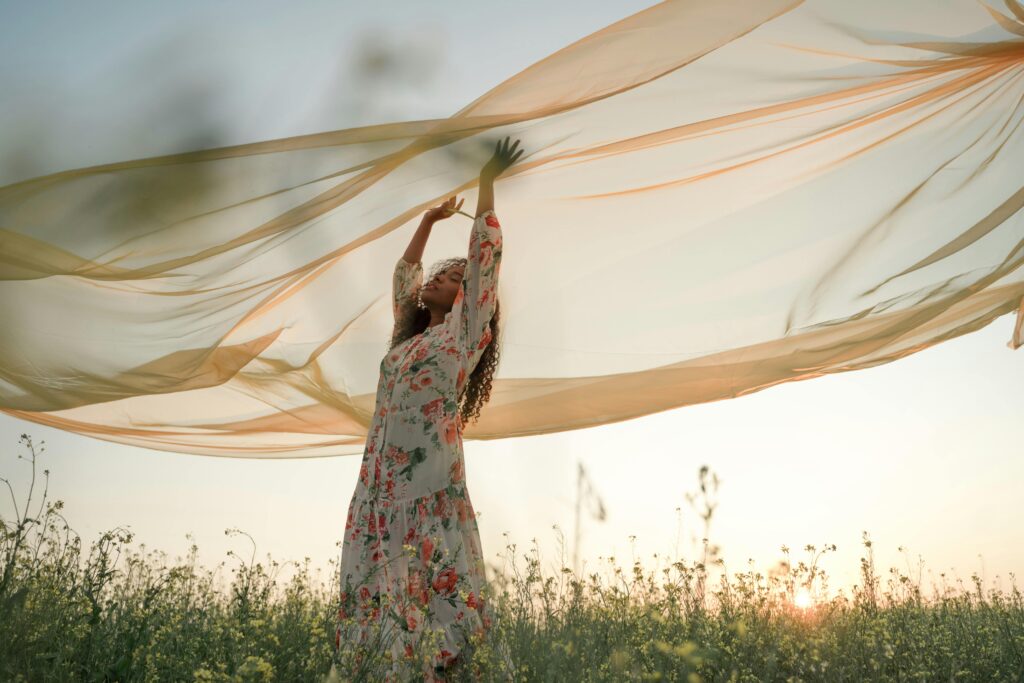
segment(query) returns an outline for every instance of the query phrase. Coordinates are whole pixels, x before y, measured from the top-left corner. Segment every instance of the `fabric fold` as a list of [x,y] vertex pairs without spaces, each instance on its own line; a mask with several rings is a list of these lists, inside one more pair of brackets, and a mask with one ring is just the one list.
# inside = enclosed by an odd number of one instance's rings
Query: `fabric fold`
[[[464,426],[467,441],[585,428],[765,389],[777,384],[888,363],[1016,313],[1010,350],[1024,343],[1024,193],[1018,162],[1024,155],[1024,11],[1017,0],[997,4],[958,0],[936,11],[928,0],[856,5],[775,0],[688,0],[659,3],[566,46],[498,84],[448,118],[382,124],[74,169],[0,186],[0,410],[16,417],[110,441],[178,452],[233,457],[316,457],[362,453],[373,411],[374,388],[393,325],[394,269],[422,212],[456,193],[475,202],[477,175],[500,137],[520,138],[527,153],[496,182],[496,204],[508,231],[502,231],[501,358],[481,419]],[[423,262],[462,254],[474,227],[457,217],[432,235]]]

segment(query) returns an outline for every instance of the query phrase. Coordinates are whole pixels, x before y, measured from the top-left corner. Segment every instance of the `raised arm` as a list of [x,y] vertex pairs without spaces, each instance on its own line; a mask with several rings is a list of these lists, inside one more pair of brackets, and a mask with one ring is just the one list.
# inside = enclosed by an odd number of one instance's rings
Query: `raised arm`
[[478,203],[476,213],[477,218],[481,216],[486,212],[494,210],[494,180],[522,155],[523,149],[516,151],[520,140],[516,140],[509,148],[509,136],[497,143],[494,155],[485,165],[481,171],[479,182]]
[[406,263],[413,264],[421,262],[425,247],[430,235],[434,221],[429,219],[425,213],[403,256]]
[[502,250],[502,233],[500,224],[493,209],[494,199],[493,185],[496,178],[522,154],[522,150],[515,152],[518,140],[510,147],[506,138],[497,144],[495,154],[481,170],[479,188],[477,214],[472,227],[465,271],[460,291],[453,305],[458,307],[459,314],[453,317],[457,324],[456,336],[469,372],[473,370],[491,340],[490,322],[495,312]]
[[467,262],[460,290],[456,296],[453,307],[459,313],[452,318],[457,345],[466,362],[467,373],[471,373],[491,340],[490,322],[495,312],[502,250],[502,237],[501,228],[493,209],[487,209],[475,218],[471,231]]
[[403,307],[422,285],[423,275],[422,263],[418,260],[412,263],[406,260],[408,256],[403,256],[396,261],[393,272],[393,283],[392,287],[393,299],[393,314],[395,325],[399,322]]
[[396,263],[393,273],[393,305],[394,321],[398,323],[402,304],[415,294],[422,285],[423,276],[422,257],[433,226],[438,221],[447,218],[460,208],[464,200],[460,200],[456,206],[454,196],[442,204],[429,210],[425,213],[404,254]]

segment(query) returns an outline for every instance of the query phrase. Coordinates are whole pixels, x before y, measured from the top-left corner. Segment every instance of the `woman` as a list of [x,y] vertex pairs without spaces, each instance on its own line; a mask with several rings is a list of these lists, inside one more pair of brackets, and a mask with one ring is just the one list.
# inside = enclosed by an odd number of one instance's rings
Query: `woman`
[[424,287],[420,260],[433,225],[458,211],[454,197],[427,212],[393,273],[394,333],[381,366],[374,414],[356,488],[348,512],[341,561],[341,603],[335,647],[354,646],[359,669],[371,664],[362,657],[365,651],[392,658],[388,681],[404,680],[413,667],[413,649],[427,633],[438,640],[425,642],[433,659],[422,664],[425,680],[444,680],[453,665],[468,658],[464,651],[491,626],[493,614],[485,596],[484,565],[476,519],[465,484],[462,425],[478,416],[481,404],[487,401],[498,356],[498,304],[496,296],[502,245],[501,228],[493,209],[493,183],[523,152],[503,139],[481,171],[477,212],[471,231],[468,256],[440,262]]

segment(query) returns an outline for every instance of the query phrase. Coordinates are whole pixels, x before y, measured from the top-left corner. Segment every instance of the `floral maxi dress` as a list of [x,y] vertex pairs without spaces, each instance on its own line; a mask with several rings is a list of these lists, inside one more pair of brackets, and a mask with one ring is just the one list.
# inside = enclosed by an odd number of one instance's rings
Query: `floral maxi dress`
[[[482,635],[491,625],[493,614],[481,591],[485,584],[484,564],[475,513],[466,487],[459,398],[468,379],[491,340],[490,322],[494,312],[502,244],[500,225],[492,209],[474,219],[462,285],[444,321],[395,346],[382,360],[374,413],[357,483],[348,511],[340,563],[341,597],[335,646],[363,645],[392,660],[388,681],[404,680],[401,672],[408,671],[414,646],[428,630],[439,632],[430,669],[452,662],[473,635]],[[399,257],[393,273],[393,308],[397,322],[401,304],[416,295],[423,282],[422,262],[410,263]]]

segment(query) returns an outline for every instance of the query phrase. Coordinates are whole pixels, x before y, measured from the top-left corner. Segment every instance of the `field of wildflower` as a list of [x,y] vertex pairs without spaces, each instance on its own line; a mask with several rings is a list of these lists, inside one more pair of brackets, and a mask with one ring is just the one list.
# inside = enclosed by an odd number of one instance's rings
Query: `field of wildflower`
[[[542,576],[539,552],[518,557],[514,543],[507,546],[506,567],[496,569],[490,594],[498,619],[486,638],[473,643],[470,657],[449,674],[449,681],[502,680],[499,651],[510,655],[516,681],[568,681],[1024,681],[1024,601],[1015,584],[1007,591],[986,589],[979,577],[926,591],[919,579],[891,568],[884,584],[875,569],[870,539],[865,535],[859,583],[848,597],[821,598],[828,579],[817,561],[834,547],[805,547],[806,560],[786,562],[786,572],[763,575],[755,570],[714,576],[718,549],[705,538],[701,558],[675,561],[657,572],[615,568],[610,581],[595,574],[578,578],[569,567],[554,575]],[[338,584],[337,565],[326,579],[306,564],[257,561],[230,553],[230,577],[222,575],[228,560],[211,570],[197,565],[195,544],[188,556],[169,562],[165,554],[134,546],[131,533],[121,527],[105,532],[86,549],[64,516],[63,503],[47,500],[48,469],[36,476],[41,450],[24,434],[21,440],[32,475],[28,491],[18,492],[3,478],[11,502],[0,521],[0,681],[184,681],[197,682],[382,681],[383,660],[345,644],[335,653]],[[714,508],[699,496],[706,532]],[[286,583],[277,578],[288,563],[296,570]],[[708,494],[708,469],[702,467],[700,493]]]

